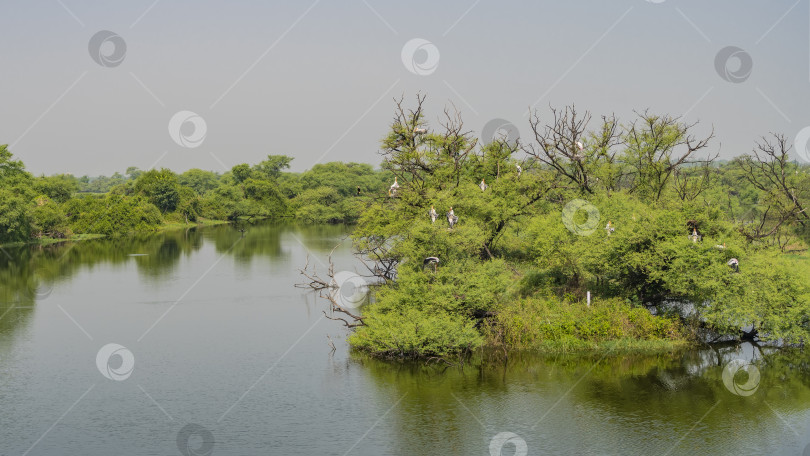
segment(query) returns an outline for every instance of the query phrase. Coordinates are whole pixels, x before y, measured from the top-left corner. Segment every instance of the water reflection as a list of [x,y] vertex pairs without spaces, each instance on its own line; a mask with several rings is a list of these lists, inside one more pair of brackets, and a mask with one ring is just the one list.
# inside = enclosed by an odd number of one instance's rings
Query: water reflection
[[247,266],[258,257],[273,260],[288,260],[291,254],[289,248],[299,243],[314,254],[327,254],[335,245],[335,240],[345,236],[346,226],[297,226],[289,223],[260,222],[246,225],[243,233],[228,225],[168,231],[152,235],[144,235],[118,239],[102,239],[62,243],[45,246],[23,246],[4,248],[0,253],[0,333],[8,334],[27,322],[37,302],[47,299],[51,290],[61,282],[68,281],[80,271],[102,263],[121,267],[134,262],[140,275],[146,283],[158,283],[170,281],[182,258],[189,258],[208,242],[213,244],[219,254],[232,256],[239,265]]
[[[546,356],[530,353],[512,353],[507,360],[501,352],[478,352],[463,368],[442,363],[390,363],[355,354],[352,359],[374,382],[380,399],[404,396],[403,404],[392,410],[397,422],[394,447],[408,446],[416,454],[471,453],[483,455],[491,437],[502,431],[514,432],[529,443],[529,454],[687,454],[697,447],[704,454],[791,454],[804,448],[807,430],[795,423],[810,420],[810,367],[806,353],[794,350],[773,350],[746,344],[689,350],[667,354],[616,356]],[[759,375],[753,395],[740,396],[725,386],[722,376],[725,368],[736,359],[755,365]],[[740,385],[748,381],[744,374],[733,379]]]
[[[346,234],[346,227],[260,223],[248,226],[244,234],[229,226],[182,230],[135,238],[22,247],[0,252],[0,387],[0,399],[8,418],[5,437],[21,455],[98,376],[93,359],[101,343],[120,342],[137,351],[139,365],[128,384],[102,383],[81,405],[36,448],[43,454],[66,454],[65,444],[83,448],[92,442],[97,448],[81,454],[112,454],[116,448],[150,445],[149,454],[174,454],[176,428],[160,421],[164,416],[136,385],[143,386],[175,419],[211,423],[271,366],[279,365],[217,429],[217,454],[258,454],[269,449],[281,454],[341,454],[353,447],[352,454],[488,454],[492,437],[508,431],[525,440],[529,454],[799,454],[810,440],[810,361],[805,353],[750,345],[726,345],[653,355],[542,356],[532,353],[479,352],[460,366],[437,360],[416,363],[381,361],[346,352],[342,324],[319,319],[326,303],[293,287],[307,252],[323,260]],[[142,342],[136,340],[217,258],[229,257]],[[752,370],[737,369],[728,388],[728,368],[738,359],[757,368],[756,389],[749,395]],[[348,240],[334,255],[338,270],[353,270]],[[91,342],[55,305],[62,305],[96,338]],[[113,283],[100,291],[79,288],[101,280]],[[340,348],[330,355],[324,333],[328,333]],[[115,303],[120,281],[131,296]],[[112,428],[122,442],[104,441]],[[169,429],[155,441],[160,426]],[[120,315],[128,316],[107,328]]]

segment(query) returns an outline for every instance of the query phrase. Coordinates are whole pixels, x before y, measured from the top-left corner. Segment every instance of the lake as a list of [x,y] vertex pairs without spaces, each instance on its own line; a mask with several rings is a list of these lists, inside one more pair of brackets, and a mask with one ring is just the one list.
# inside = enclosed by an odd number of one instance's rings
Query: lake
[[[323,317],[328,304],[311,292],[294,287],[307,260],[324,274],[327,254],[349,233],[343,226],[303,226],[266,222],[249,226],[244,234],[226,225],[119,240],[95,240],[42,247],[5,248],[0,254],[0,455],[261,455],[450,455],[649,454],[809,455],[810,449],[810,361],[805,353],[730,344],[659,355],[542,356],[530,353],[478,352],[462,366],[433,362],[382,362],[351,353],[345,342],[346,331],[341,323]],[[333,254],[337,270],[355,270],[348,239]]]

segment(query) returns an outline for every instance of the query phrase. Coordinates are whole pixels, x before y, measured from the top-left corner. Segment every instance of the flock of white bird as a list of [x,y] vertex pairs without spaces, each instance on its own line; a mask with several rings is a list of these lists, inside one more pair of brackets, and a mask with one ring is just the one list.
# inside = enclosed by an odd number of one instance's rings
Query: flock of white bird
[[[458,222],[458,217],[451,206],[446,214],[446,217],[451,230]],[[400,187],[396,176],[393,183],[389,188],[388,193],[389,197],[395,197]],[[436,257],[427,257],[424,261],[423,266],[433,265],[435,272],[439,259]],[[435,223],[438,218],[438,213],[432,204],[429,213],[431,223]],[[732,258],[727,263],[736,273],[739,269],[739,262],[737,258]],[[697,230],[695,227],[692,234],[688,237],[695,243],[702,240],[702,236],[698,234]],[[613,226],[611,221],[608,221],[605,228],[608,237],[615,231],[615,227]],[[486,183],[483,177],[478,187],[485,192],[489,187]],[[426,133],[426,129],[415,129],[413,133],[422,134]],[[583,142],[577,141],[576,145],[581,152],[584,147]],[[520,165],[516,164],[518,179],[521,175],[522,169]],[[715,245],[715,248],[723,250],[727,247],[724,242],[722,245]],[[580,154],[576,154],[573,159],[580,160],[584,157]]]

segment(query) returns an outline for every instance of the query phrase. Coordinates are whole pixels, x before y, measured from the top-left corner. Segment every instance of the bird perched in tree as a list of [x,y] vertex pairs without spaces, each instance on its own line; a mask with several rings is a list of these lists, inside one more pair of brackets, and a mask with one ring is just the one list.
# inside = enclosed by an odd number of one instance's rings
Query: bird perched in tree
[[574,160],[580,161],[584,158],[584,154],[580,152],[582,152],[584,147],[583,143],[579,141],[575,143],[580,153],[576,153],[573,157]]
[[715,248],[719,249],[723,250],[721,249],[726,249],[726,244],[724,243],[721,245],[715,245]]
[[434,274],[437,270],[437,266],[440,261],[438,257],[428,257],[423,260],[423,268],[431,265],[433,266]]
[[488,185],[486,184],[484,179],[482,179],[481,184],[480,182],[479,186],[483,192],[484,191],[488,188]]
[[432,205],[430,210],[429,213],[430,218],[432,223],[436,223],[435,222],[437,219],[438,215],[433,205]]
[[695,227],[693,230],[691,237],[692,240],[694,244],[695,243],[700,239],[700,237]]
[[452,207],[451,206],[449,212],[447,212],[447,218],[450,228],[452,229],[457,222],[459,218],[455,215]]
[[605,228],[606,231],[608,236],[610,236],[615,230],[616,229],[612,226],[612,222],[610,221],[608,221]]
[[358,185],[357,190],[357,196],[360,196],[361,194],[361,189]]
[[388,192],[389,196],[396,196],[397,192],[400,187],[400,186],[397,181],[397,177],[395,177],[395,181],[394,182],[390,187]]
[[414,134],[424,134],[428,131],[426,129],[422,128],[416,128],[413,130]]
[[727,265],[731,267],[734,271],[734,272],[738,272],[739,270],[739,261],[735,258],[731,258],[727,263]]
[[518,164],[516,165],[517,169],[517,177],[519,178],[521,175],[522,171],[522,167]]

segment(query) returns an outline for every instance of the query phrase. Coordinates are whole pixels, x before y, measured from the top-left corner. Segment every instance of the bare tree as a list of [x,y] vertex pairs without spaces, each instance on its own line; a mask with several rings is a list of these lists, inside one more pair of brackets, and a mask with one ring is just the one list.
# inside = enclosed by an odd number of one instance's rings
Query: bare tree
[[703,193],[710,186],[712,173],[711,160],[701,162],[698,168],[687,168],[683,169],[679,168],[675,169],[673,173],[673,186],[677,195],[681,201],[693,201]]
[[638,118],[626,129],[624,142],[626,149],[623,161],[630,169],[632,179],[630,192],[643,192],[654,201],[659,200],[671,176],[682,166],[693,163],[711,163],[718,155],[702,160],[694,160],[695,153],[707,147],[714,134],[714,130],[707,136],[701,139],[697,138],[690,132],[698,123],[688,124],[681,123],[679,118],[666,115],[661,116],[650,114],[647,110],[637,114]]
[[[343,322],[347,327],[351,328],[364,325],[363,316],[355,314],[351,311],[340,305],[335,297],[335,293],[339,292],[338,285],[335,280],[334,264],[332,258],[333,248],[328,257],[327,278],[320,277],[314,265],[310,271],[308,254],[304,268],[299,270],[300,274],[304,276],[307,281],[294,285],[299,288],[306,288],[318,292],[320,297],[327,300],[330,304],[331,315],[323,311],[324,316],[329,319]],[[340,317],[334,316],[335,312],[344,314],[348,319]]]
[[[578,115],[575,106],[568,106],[561,110],[550,108],[552,118],[550,123],[544,125],[536,111],[531,114],[530,123],[535,142],[527,144],[524,148],[525,152],[572,182],[583,192],[594,193],[596,183],[600,180],[599,173],[605,171],[605,165],[613,166],[616,156],[615,147],[621,143],[617,130],[618,124],[614,115],[602,117],[602,125],[598,132],[588,134],[586,131],[592,115],[587,111],[582,116]],[[607,188],[614,189],[619,177],[612,172],[604,174]]]
[[[419,94],[416,97],[416,108],[406,109],[403,104],[403,97],[395,101],[395,113],[390,132],[384,139],[382,145],[383,167],[392,171],[402,183],[406,184],[414,191],[423,192],[437,172],[441,172],[434,183],[443,188],[450,184],[459,185],[463,166],[469,154],[475,147],[477,142],[472,136],[470,131],[465,131],[460,113],[455,109],[444,108],[444,119],[439,122],[444,132],[438,133],[430,130],[424,116],[423,105],[427,96]],[[454,171],[451,175],[447,175],[448,168]]]
[[[784,135],[771,133],[771,138],[763,137],[757,142],[752,154],[737,158],[735,162],[743,172],[746,179],[756,188],[764,193],[764,200],[768,202],[768,207],[774,209],[776,213],[772,215],[770,226],[777,228],[788,220],[794,220],[804,227],[810,219],[810,215],[807,211],[806,202],[801,200],[801,196],[810,191],[810,182],[804,176],[798,174],[798,166],[789,160],[789,154],[791,147]],[[776,233],[775,229],[771,228],[764,233],[762,237]]]

